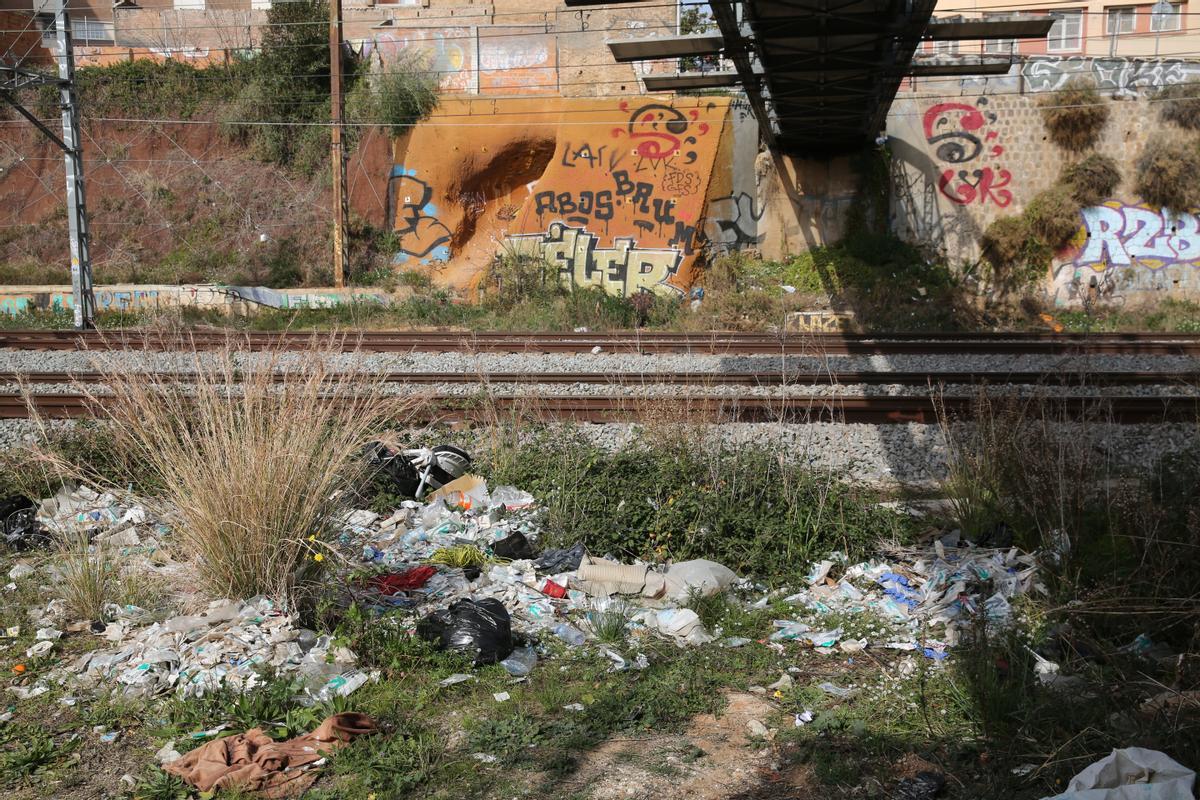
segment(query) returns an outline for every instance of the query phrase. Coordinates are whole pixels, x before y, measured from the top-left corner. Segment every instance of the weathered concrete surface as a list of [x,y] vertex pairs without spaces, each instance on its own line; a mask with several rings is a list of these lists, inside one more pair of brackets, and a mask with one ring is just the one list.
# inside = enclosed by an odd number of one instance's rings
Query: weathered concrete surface
[[[326,308],[353,302],[388,304],[392,298],[384,292],[360,289],[315,288],[275,290],[263,287],[232,287],[197,284],[193,285],[162,285],[130,284],[94,287],[98,311],[141,311],[185,307],[215,308],[232,312],[246,313],[261,308],[301,309],[306,308]],[[74,308],[72,286],[48,286],[0,286],[0,313],[15,314],[39,311],[65,311]]]

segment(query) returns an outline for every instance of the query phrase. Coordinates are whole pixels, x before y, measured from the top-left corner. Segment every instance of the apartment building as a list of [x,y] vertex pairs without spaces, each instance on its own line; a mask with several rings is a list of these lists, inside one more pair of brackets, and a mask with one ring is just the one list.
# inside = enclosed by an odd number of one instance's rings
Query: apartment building
[[[599,9],[569,9],[559,0],[343,0],[344,35],[348,48],[382,68],[399,59],[417,56],[439,75],[442,91],[448,95],[549,95],[578,96],[640,93],[641,75],[674,69],[674,63],[616,64],[606,45],[607,40],[672,35],[678,30],[678,7],[658,0]],[[201,65],[249,55],[257,45],[272,2],[268,0],[70,0],[78,65],[87,66],[137,58],[173,58]],[[45,0],[0,0],[0,12],[37,20],[36,30],[49,30],[52,17]],[[47,32],[45,45],[53,48],[53,36]]]
[[1046,38],[1029,40],[1000,40],[984,42],[942,42],[926,45],[926,51],[942,54],[985,54],[1030,56],[1155,58],[1200,59],[1200,2],[1173,2],[1169,0],[1137,4],[1115,0],[1091,0],[1087,2],[1046,2],[1040,9],[1037,3],[1022,0],[943,0],[934,15],[939,19],[981,19],[998,20],[1052,17],[1055,21]]

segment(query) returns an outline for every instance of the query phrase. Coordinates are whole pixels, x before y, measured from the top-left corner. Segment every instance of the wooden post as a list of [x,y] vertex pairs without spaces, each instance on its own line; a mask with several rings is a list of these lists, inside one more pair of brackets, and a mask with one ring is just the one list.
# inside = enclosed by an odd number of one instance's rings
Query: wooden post
[[334,285],[339,288],[344,287],[346,262],[346,230],[348,214],[346,191],[347,170],[342,133],[344,117],[344,100],[342,88],[342,0],[330,0],[330,54],[332,127],[331,132],[331,163],[333,171],[333,201],[334,223],[333,235]]

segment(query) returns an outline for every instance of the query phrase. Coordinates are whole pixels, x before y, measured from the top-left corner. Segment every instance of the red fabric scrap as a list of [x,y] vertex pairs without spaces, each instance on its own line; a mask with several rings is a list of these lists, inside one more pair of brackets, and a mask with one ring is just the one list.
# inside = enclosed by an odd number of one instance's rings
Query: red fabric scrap
[[403,572],[374,576],[368,582],[371,588],[386,596],[394,595],[400,592],[418,589],[424,586],[437,571],[433,566],[418,566]]

